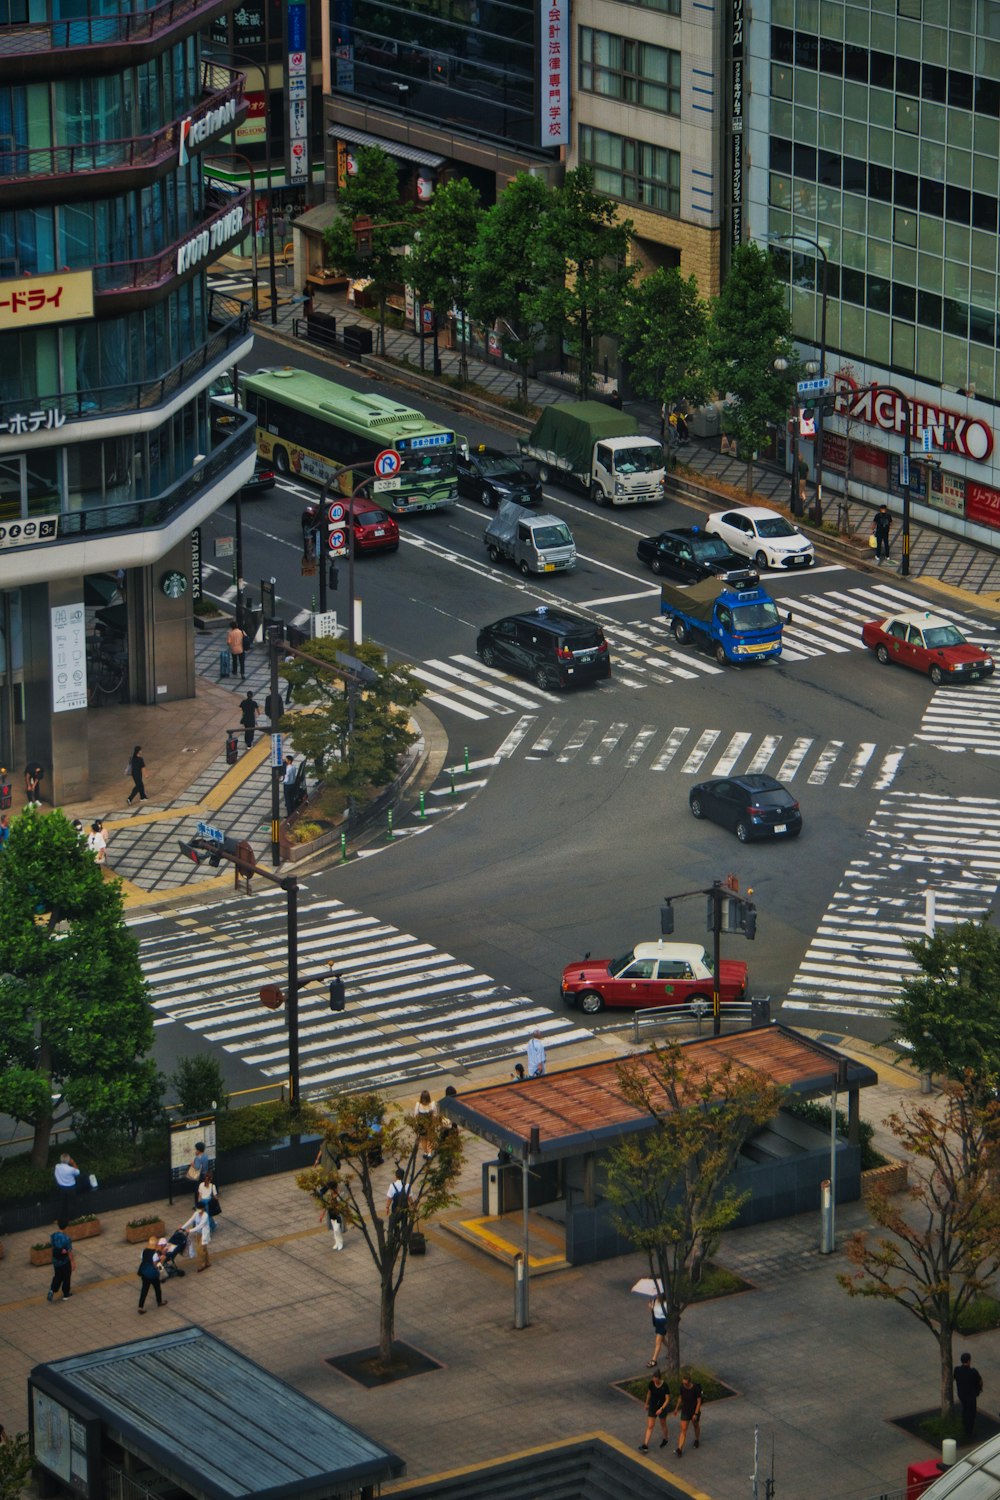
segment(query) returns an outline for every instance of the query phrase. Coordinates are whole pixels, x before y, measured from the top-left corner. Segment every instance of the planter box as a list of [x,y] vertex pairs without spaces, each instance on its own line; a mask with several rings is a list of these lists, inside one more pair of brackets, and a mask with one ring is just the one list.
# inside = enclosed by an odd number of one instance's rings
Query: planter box
[[193,615],[195,628],[204,631],[215,631],[225,628],[228,633],[231,623],[231,617],[222,614],[204,617],[199,615]]
[[127,1243],[133,1244],[144,1243],[151,1237],[159,1238],[165,1236],[165,1221],[158,1220],[142,1225],[136,1225],[126,1224],[125,1231],[125,1239]]
[[862,1196],[866,1196],[875,1187],[880,1191],[889,1194],[905,1191],[908,1184],[908,1171],[906,1162],[892,1161],[883,1166],[862,1172]]
[[52,1253],[50,1247],[46,1246],[40,1249],[31,1246],[29,1253],[29,1260],[31,1265],[43,1267],[51,1267],[52,1263]]
[[73,1242],[86,1239],[100,1235],[103,1227],[97,1218],[80,1224],[69,1224],[66,1231]]

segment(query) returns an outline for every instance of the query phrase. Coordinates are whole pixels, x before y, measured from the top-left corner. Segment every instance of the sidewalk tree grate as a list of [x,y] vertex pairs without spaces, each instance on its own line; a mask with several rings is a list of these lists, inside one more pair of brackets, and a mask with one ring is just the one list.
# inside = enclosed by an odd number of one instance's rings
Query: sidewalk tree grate
[[447,1368],[426,1354],[403,1341],[397,1340],[393,1342],[393,1361],[389,1370],[383,1370],[379,1363],[379,1347],[375,1346],[338,1356],[327,1358],[325,1362],[347,1378],[367,1389],[375,1389],[404,1379]]

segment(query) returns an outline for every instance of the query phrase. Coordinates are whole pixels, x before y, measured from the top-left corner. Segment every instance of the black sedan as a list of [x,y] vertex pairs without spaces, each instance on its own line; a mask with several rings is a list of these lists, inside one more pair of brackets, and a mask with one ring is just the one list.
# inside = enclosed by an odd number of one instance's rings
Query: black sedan
[[543,498],[541,485],[537,477],[528,472],[518,456],[481,444],[466,452],[460,450],[457,457],[458,489],[460,494],[490,508],[497,508],[503,501],[511,501],[527,507],[541,507]]
[[747,561],[733,553],[719,537],[707,533],[698,526],[667,531],[655,536],[640,539],[637,545],[637,558],[648,565],[655,574],[672,578],[682,583],[697,582],[707,578],[728,579],[731,574],[744,573]]
[[802,818],[798,803],[779,781],[767,775],[745,775],[712,779],[694,786],[689,793],[689,808],[696,818],[707,818],[734,832],[743,843],[757,838],[776,836],[797,837],[802,830]]
[[242,495],[246,497],[274,487],[276,482],[275,473],[270,463],[258,458],[252,478],[242,486]]

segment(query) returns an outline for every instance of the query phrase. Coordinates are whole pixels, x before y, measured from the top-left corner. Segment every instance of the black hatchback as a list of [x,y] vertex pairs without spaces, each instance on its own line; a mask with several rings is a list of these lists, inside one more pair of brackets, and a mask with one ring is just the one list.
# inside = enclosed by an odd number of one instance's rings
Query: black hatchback
[[460,450],[456,457],[458,492],[463,496],[479,502],[487,508],[496,508],[506,500],[531,508],[541,507],[543,499],[542,488],[537,477],[525,468],[519,456],[480,444],[466,452]]
[[713,779],[693,786],[689,795],[690,810],[696,818],[707,818],[734,832],[741,841],[773,836],[797,837],[802,830],[802,817],[798,802],[776,779],[766,775],[745,775]]
[[726,580],[732,575],[745,573],[747,561],[730,550],[722,539],[696,527],[665,531],[656,536],[640,539],[637,545],[637,558],[648,565],[655,574],[675,579],[683,583],[697,582],[707,578]]
[[585,618],[543,606],[534,611],[508,617],[480,629],[475,650],[486,667],[510,670],[530,678],[542,689],[566,687],[574,683],[598,680],[611,676],[610,652],[602,628]]

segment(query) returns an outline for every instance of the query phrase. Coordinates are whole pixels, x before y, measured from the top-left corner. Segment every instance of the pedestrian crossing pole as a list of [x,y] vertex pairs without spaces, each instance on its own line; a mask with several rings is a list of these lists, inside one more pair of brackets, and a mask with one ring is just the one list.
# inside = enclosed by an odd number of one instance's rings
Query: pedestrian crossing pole
[[[277,713],[271,716],[271,735],[280,734],[283,705],[279,689],[278,668],[282,626],[271,624],[267,630],[269,656],[271,708],[277,708]],[[279,802],[282,767],[279,759],[278,767],[272,766],[271,807],[271,861],[274,868],[280,864],[280,809]]]
[[292,1110],[297,1110],[300,1096],[299,1059],[298,973],[297,910],[298,884],[296,877],[292,876],[279,882],[287,897],[287,951],[288,973],[286,1015],[288,1039],[289,1081],[289,1103]]

